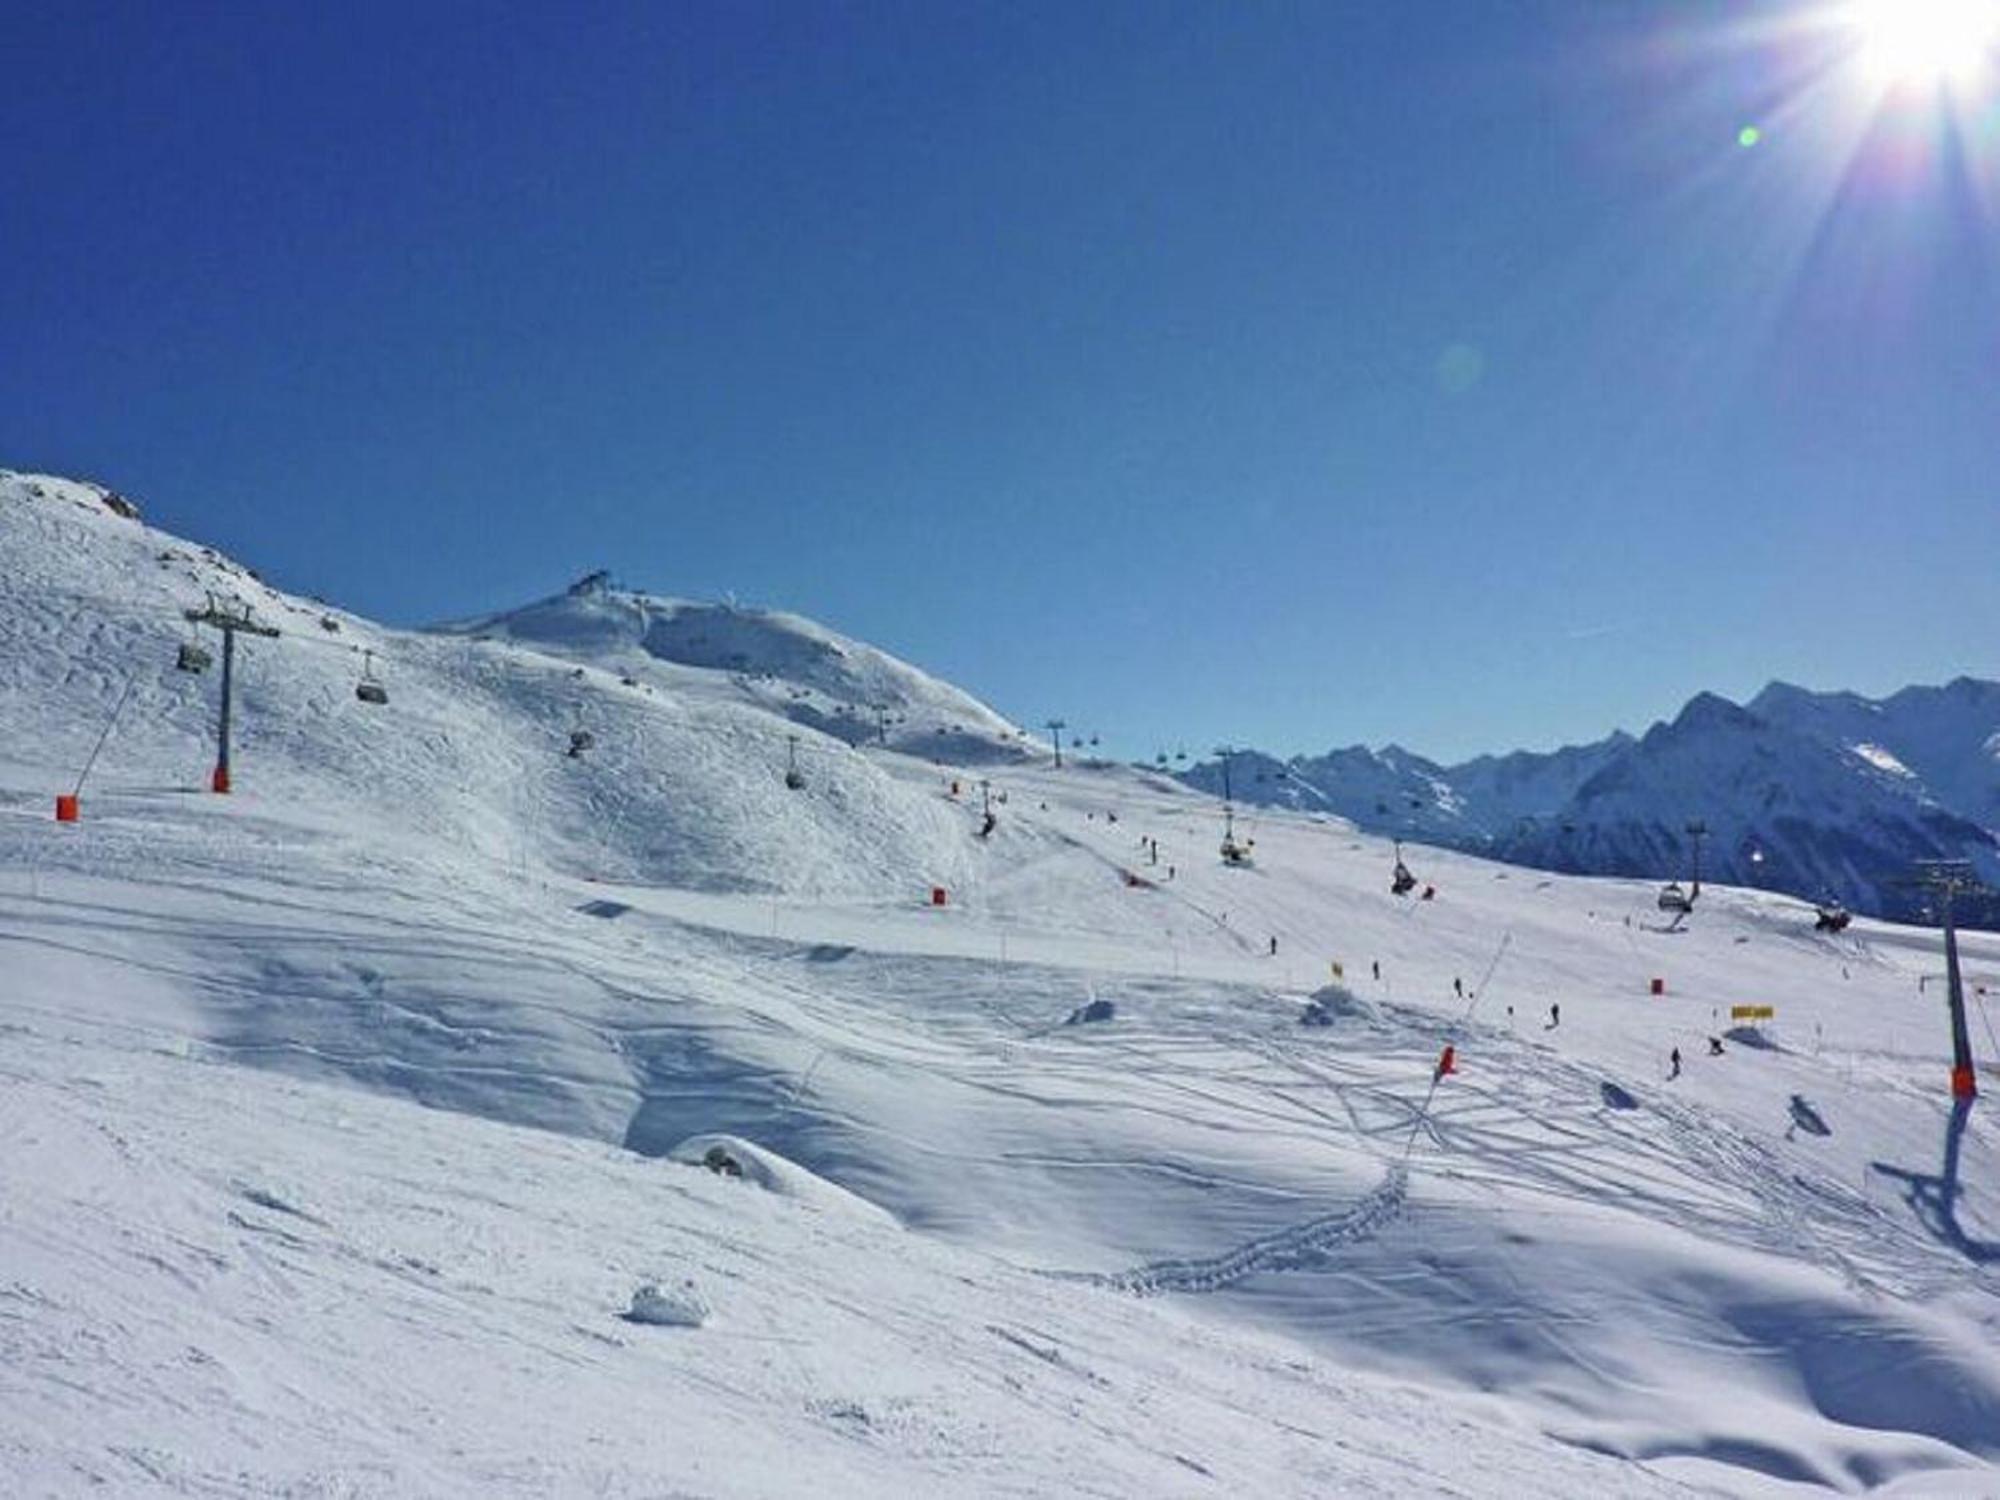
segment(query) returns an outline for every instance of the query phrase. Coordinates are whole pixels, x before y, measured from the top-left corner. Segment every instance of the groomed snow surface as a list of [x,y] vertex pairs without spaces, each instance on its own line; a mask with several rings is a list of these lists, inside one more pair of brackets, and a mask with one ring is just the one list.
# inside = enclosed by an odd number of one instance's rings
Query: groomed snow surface
[[[1013,725],[913,668],[793,617],[592,589],[438,634],[400,632],[269,590],[228,561],[114,513],[90,485],[0,473],[0,1490],[10,1495],[1572,1495],[1845,1492],[2000,1495],[2000,1168],[1988,1102],[1953,1114],[1937,935],[1862,921],[1829,939],[1794,900],[1717,888],[1670,934],[1642,884],[1545,876],[1418,848],[1405,851],[1434,900],[1389,895],[1390,850],[1334,818],[1256,814],[1251,868],[1222,867],[1216,803],[1143,771],[1031,761]],[[214,593],[285,631],[242,648],[234,794],[207,794],[217,675],[174,671],[180,611]],[[1990,1062],[2000,940],[1966,937],[1975,1049]],[[50,816],[123,700],[73,825]],[[390,702],[354,698],[367,648]],[[806,787],[783,784],[791,735]],[[998,826],[979,838],[984,777]]]

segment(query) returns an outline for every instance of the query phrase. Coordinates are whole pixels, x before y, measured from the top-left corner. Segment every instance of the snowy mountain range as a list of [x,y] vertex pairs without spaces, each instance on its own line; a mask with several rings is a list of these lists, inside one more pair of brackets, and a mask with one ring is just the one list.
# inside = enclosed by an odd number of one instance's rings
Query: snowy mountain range
[[[100,485],[0,472],[0,1495],[1100,1496],[1993,1494],[2000,1469],[2000,1136],[1986,1107],[1953,1102],[1937,933],[1866,919],[1826,935],[1806,904],[1768,889],[1715,886],[1689,924],[1659,922],[1650,882],[1521,871],[1432,841],[1403,847],[1431,899],[1388,893],[1393,846],[1309,805],[1238,816],[1252,859],[1224,861],[1216,799],[1143,768],[1053,763],[1001,716],[914,666],[797,616],[657,598],[592,577],[549,599],[437,630],[399,630],[271,586],[235,560],[155,528]],[[275,626],[236,652],[234,789],[211,792],[220,683],[189,608]],[[1967,933],[1963,954],[1981,1086],[1993,1093],[2000,937]],[[1705,703],[1674,775],[1704,772],[1707,746],[1767,732]],[[1374,785],[1424,789],[1441,827],[1460,789],[1396,751]],[[1491,780],[1525,806],[1549,794],[1538,764],[1492,762]]]
[[[1334,812],[1373,832],[1452,845],[1514,863],[1563,872],[1689,879],[1694,855],[1688,824],[1704,824],[1703,878],[1842,902],[1859,911],[1908,918],[1922,914],[1917,895],[1897,884],[1918,859],[1969,859],[1990,882],[2000,873],[2000,684],[1963,677],[1941,687],[1912,686],[1880,700],[1773,683],[1742,707],[1709,692],[1636,738],[1624,733],[1546,754],[1519,752],[1444,766],[1402,749],[1355,747],[1282,761],[1250,750],[1230,756],[1230,791],[1241,802]],[[1189,784],[1220,794],[1225,779],[1219,758],[1185,771]],[[1973,919],[1991,922],[2000,913],[1979,909]]]

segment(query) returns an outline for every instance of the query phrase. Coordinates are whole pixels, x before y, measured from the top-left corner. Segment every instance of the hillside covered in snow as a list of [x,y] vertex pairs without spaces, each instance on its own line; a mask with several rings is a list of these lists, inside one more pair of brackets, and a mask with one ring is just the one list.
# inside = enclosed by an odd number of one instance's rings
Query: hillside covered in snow
[[[1535,873],[1413,840],[1414,893],[1390,894],[1391,846],[1309,800],[1238,817],[1250,861],[1225,865],[1213,797],[1139,768],[1053,766],[998,714],[910,666],[797,616],[667,600],[594,579],[535,605],[432,631],[398,631],[282,591],[79,482],[0,472],[0,1046],[7,1148],[0,1177],[0,1489],[21,1494],[1175,1495],[1991,1494],[2000,1482],[2000,1141],[1984,1102],[1953,1109],[1937,933],[1868,920],[1827,936],[1795,897],[1718,884],[1676,931],[1658,919],[1651,882]],[[232,793],[209,793],[219,669],[181,670],[209,602],[281,631],[238,643]],[[1975,1051],[1992,1068],[2000,938],[1966,936]],[[87,766],[74,823],[52,815]],[[1917,777],[1945,773],[1872,737]]]

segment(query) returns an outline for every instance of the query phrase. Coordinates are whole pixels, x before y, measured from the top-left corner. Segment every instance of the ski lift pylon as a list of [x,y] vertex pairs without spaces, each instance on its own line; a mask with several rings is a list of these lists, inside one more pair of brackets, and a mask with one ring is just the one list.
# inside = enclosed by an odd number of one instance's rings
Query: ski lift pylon
[[798,735],[788,735],[788,762],[783,784],[790,790],[803,790],[806,785],[805,777],[798,767],[797,761]]
[[1219,851],[1223,864],[1233,867],[1248,867],[1252,862],[1250,851],[1255,841],[1247,839],[1238,840],[1235,833],[1233,798],[1230,769],[1230,758],[1235,752],[1228,747],[1218,747],[1223,777],[1225,828]]

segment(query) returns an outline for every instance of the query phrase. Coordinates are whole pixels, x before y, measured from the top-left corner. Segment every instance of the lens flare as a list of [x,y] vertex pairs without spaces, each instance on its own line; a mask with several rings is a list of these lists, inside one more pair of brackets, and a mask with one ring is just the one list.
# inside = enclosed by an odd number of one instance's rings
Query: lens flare
[[1916,84],[1970,84],[1993,67],[1996,46],[2000,46],[2000,0],[1856,0],[1845,16],[1855,35],[1855,62],[1871,82],[1885,88]]

